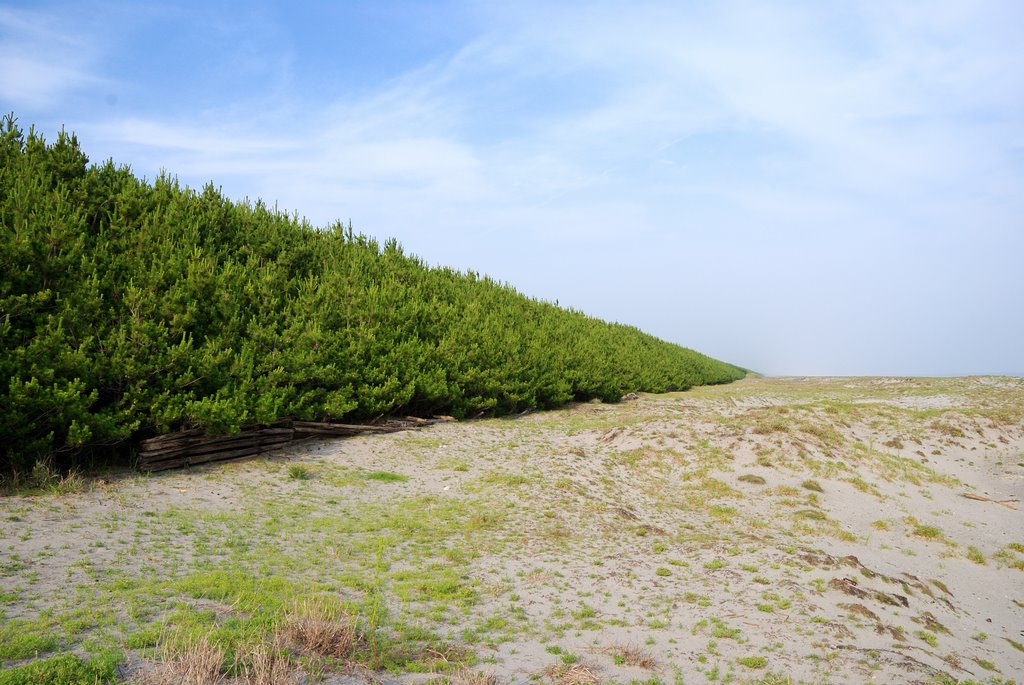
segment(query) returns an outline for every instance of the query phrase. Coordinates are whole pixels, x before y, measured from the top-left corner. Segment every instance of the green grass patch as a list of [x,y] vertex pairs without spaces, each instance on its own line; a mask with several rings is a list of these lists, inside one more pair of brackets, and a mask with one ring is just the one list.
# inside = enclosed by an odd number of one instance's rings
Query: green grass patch
[[516,488],[527,484],[531,482],[531,477],[521,474],[497,470],[499,471],[491,471],[485,474],[481,479],[484,484],[493,485],[499,485]]
[[76,655],[68,653],[53,656],[10,668],[0,673],[0,685],[97,685],[118,682],[117,665],[124,657],[119,651],[107,651],[84,660]]
[[966,558],[979,565],[986,565],[986,560],[984,555],[977,547],[969,546],[966,554]]
[[365,479],[380,482],[404,482],[409,480],[409,477],[403,474],[387,471],[373,471],[365,474]]
[[914,526],[911,532],[915,536],[931,540],[936,540],[944,538],[944,533],[936,526],[924,524],[919,524]]
[[4,623],[0,628],[0,661],[10,661],[35,657],[58,648],[60,641],[52,626],[40,621],[30,621],[22,619],[13,619]]

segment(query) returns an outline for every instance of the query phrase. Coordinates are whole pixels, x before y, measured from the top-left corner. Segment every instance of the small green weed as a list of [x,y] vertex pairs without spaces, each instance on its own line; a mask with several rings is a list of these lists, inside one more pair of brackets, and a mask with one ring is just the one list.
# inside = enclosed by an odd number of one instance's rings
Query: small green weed
[[977,658],[976,657],[975,661],[979,666],[986,670],[991,671],[998,671],[998,670],[994,662],[985,659]]
[[917,524],[912,530],[912,534],[915,536],[931,540],[935,540],[943,538],[944,536],[943,532],[936,526],[925,524]]
[[290,480],[308,480],[313,478],[313,473],[308,467],[303,464],[294,464],[289,467],[287,473]]

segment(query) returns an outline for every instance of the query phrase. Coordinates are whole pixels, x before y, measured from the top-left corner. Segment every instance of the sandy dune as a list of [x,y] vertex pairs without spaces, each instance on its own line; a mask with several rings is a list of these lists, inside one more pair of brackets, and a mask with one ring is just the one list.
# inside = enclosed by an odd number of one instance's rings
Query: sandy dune
[[[34,627],[49,616],[65,647],[100,641],[124,644],[190,606],[214,626],[244,612],[203,587],[215,572],[235,578],[280,579],[362,603],[372,574],[396,626],[425,628],[443,639],[472,671],[489,673],[501,681],[620,682],[900,683],[1024,681],[1024,502],[1024,380],[1001,378],[936,379],[751,379],[736,384],[503,419],[437,425],[414,432],[294,445],[269,458],[182,473],[117,478],[75,494],[2,499],[1,590],[8,625]],[[93,618],[83,630],[65,627],[75,609]],[[422,673],[388,673],[385,678],[419,683],[432,676]],[[422,671],[444,670],[441,656]],[[329,675],[327,682],[352,682],[351,676]],[[141,640],[136,658],[152,657]]]

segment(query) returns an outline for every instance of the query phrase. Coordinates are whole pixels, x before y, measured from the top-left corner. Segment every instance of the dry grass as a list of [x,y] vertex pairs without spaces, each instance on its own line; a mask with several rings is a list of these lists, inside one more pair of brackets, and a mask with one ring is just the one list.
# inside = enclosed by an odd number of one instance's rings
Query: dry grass
[[249,655],[248,664],[244,666],[242,670],[246,675],[245,680],[248,685],[299,685],[302,681],[300,674],[294,669],[280,644],[261,644],[253,648]]
[[613,645],[602,649],[601,651],[612,656],[616,663],[625,665],[634,666],[654,671],[657,667],[657,662],[648,650],[634,644],[626,645]]
[[215,646],[205,637],[189,640],[174,636],[164,642],[159,662],[144,665],[132,679],[133,685],[218,685],[230,683],[234,685],[300,685],[303,676],[291,663],[290,652],[294,650],[308,657],[347,659],[352,656],[359,642],[351,617],[336,610],[332,611],[323,601],[310,601],[294,607],[292,614],[272,641],[259,643],[239,650],[235,657],[234,672],[242,674],[234,679],[224,675],[225,651]]
[[500,681],[493,673],[486,671],[471,671],[468,669],[462,669],[443,680],[437,682],[445,682],[449,685],[499,685]]
[[182,647],[175,647],[173,642],[165,643],[162,649],[161,660],[157,663],[142,667],[132,680],[135,685],[216,685],[227,681],[222,671],[225,656],[225,652],[211,644],[207,639],[201,638]]
[[597,685],[600,681],[594,670],[582,663],[576,663],[571,665],[559,664],[550,666],[543,671],[543,675],[557,685]]
[[304,654],[345,660],[352,656],[359,644],[359,639],[355,629],[353,620],[346,614],[333,611],[322,602],[310,601],[295,607],[292,617],[287,620],[283,627],[282,636]]
[[292,666],[280,640],[270,643],[260,643],[236,655],[235,670],[243,675],[231,679],[223,673],[225,652],[212,644],[204,637],[186,644],[183,648],[178,641],[167,641],[162,648],[160,661],[142,666],[129,682],[133,685],[218,685],[230,683],[234,685],[299,685],[302,681],[301,675]]

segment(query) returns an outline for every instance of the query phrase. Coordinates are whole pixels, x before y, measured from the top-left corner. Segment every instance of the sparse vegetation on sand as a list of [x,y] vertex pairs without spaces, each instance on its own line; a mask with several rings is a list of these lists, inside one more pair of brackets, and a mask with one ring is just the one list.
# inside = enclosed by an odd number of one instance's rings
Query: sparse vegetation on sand
[[[0,683],[71,682],[175,683],[188,673],[234,684],[390,677],[403,682],[658,682],[711,683],[1012,682],[1022,663],[1024,546],[1012,486],[1024,474],[1016,464],[1024,450],[1024,381],[1012,379],[752,379],[612,405],[587,403],[523,417],[440,424],[420,431],[293,445],[268,458],[160,475],[116,474],[0,499]],[[797,429],[762,431],[767,406]]]

